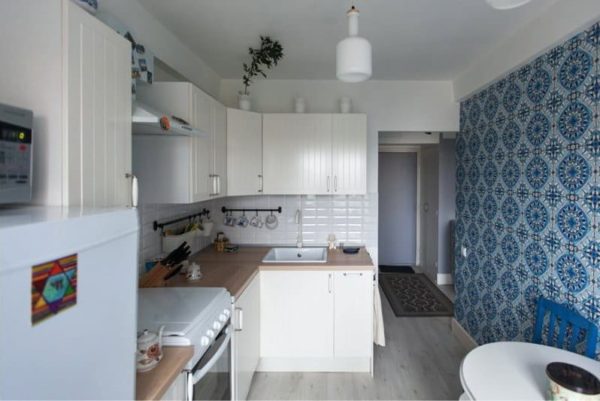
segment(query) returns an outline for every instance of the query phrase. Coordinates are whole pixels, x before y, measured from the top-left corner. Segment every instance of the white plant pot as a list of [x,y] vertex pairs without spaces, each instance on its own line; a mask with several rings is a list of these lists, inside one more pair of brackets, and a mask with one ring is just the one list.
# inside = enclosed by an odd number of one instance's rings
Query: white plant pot
[[306,103],[303,97],[296,97],[294,101],[294,108],[296,113],[305,113],[306,111]]
[[340,100],[340,112],[343,113],[350,113],[352,108],[352,102],[350,98],[348,97],[342,97]]
[[251,105],[250,96],[247,94],[239,94],[239,98],[238,99],[239,103],[239,107],[241,110],[250,111],[251,109]]

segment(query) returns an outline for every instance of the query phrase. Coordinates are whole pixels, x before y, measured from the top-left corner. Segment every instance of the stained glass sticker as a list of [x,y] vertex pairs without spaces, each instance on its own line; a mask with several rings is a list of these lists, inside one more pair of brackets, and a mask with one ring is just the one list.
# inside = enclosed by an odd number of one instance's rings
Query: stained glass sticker
[[31,289],[32,313],[32,324],[36,324],[46,319],[54,316],[68,308],[75,305],[77,300],[77,254],[75,254],[37,265],[32,267],[32,285]]

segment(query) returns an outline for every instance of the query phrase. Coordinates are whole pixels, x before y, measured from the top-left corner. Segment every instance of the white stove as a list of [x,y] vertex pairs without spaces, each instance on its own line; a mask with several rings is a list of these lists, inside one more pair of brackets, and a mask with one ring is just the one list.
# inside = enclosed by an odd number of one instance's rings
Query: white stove
[[160,326],[164,325],[163,338],[163,346],[194,346],[194,355],[185,368],[191,370],[213,344],[224,328],[228,328],[231,314],[231,296],[225,288],[195,288],[148,288],[139,290],[138,307],[138,331],[148,330],[158,332]]

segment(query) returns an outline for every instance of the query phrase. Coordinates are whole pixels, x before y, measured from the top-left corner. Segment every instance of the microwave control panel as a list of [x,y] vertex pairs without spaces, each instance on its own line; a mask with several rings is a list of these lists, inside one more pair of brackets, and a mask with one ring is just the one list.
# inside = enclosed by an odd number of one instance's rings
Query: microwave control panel
[[31,124],[31,112],[0,104],[0,203],[16,203],[31,201],[32,169],[32,148],[33,142]]

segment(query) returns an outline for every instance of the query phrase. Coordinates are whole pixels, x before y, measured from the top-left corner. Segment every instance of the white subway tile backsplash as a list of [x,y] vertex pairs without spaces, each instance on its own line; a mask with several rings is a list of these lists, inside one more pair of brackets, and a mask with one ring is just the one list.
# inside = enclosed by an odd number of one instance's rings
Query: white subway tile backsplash
[[[297,240],[298,227],[295,221],[296,210],[301,209],[303,220],[303,241],[308,245],[326,245],[329,234],[334,234],[338,242],[366,245],[371,251],[377,248],[377,198],[376,193],[362,196],[295,195],[231,197],[203,202],[190,205],[143,205],[138,209],[141,223],[140,244],[140,264],[161,254],[161,246],[160,231],[153,231],[153,220],[163,221],[196,212],[206,208],[211,211],[211,219],[215,224],[211,238],[199,237],[194,246],[194,252],[209,245],[217,232],[224,232],[231,242],[239,244],[254,244],[295,245]],[[282,214],[276,213],[279,223],[276,229],[270,230],[265,227],[260,229],[250,226],[245,228],[225,226],[223,220],[225,216],[221,211],[222,205],[231,208],[275,208],[282,206]],[[260,213],[260,217],[264,220],[268,213]],[[247,217],[252,218],[255,213],[248,213]]]

